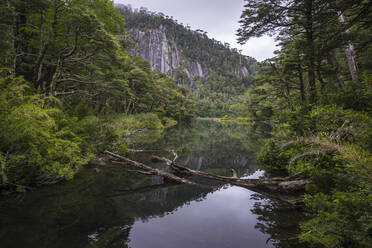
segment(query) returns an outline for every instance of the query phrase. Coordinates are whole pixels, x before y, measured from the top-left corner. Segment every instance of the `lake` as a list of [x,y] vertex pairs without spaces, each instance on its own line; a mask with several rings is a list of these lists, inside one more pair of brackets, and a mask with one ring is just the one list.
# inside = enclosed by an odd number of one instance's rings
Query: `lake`
[[[0,199],[0,236],[2,248],[80,247],[185,248],[226,248],[301,247],[296,238],[300,222],[304,219],[303,214],[285,204],[261,194],[240,187],[224,185],[218,182],[192,177],[187,179],[212,187],[201,187],[177,184],[165,181],[160,177],[142,175],[129,171],[125,165],[108,164],[100,166],[88,165],[76,176],[74,180],[35,190],[24,194]],[[233,122],[221,123],[211,120],[199,120],[193,125],[188,127],[180,126],[163,131],[152,130],[129,139],[130,148],[148,151],[130,154],[131,158],[149,165],[170,170],[163,165],[151,163],[151,155],[158,155],[173,158],[169,150],[175,150],[179,156],[177,162],[195,170],[201,170],[221,175],[231,176],[231,168],[235,169],[240,177],[257,178],[264,175],[264,169],[256,160],[256,151],[269,131],[269,127],[264,125],[243,125]]]

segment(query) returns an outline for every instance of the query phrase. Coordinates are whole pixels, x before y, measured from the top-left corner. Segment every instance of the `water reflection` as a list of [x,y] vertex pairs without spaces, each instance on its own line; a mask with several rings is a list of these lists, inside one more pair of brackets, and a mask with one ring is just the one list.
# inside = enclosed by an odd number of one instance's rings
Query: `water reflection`
[[152,218],[146,221],[139,221],[134,224],[130,233],[129,247],[153,247],[172,248],[176,247],[180,248],[231,247],[239,248],[240,247],[273,247],[270,242],[266,243],[270,236],[261,232],[255,228],[257,221],[257,215],[251,213],[251,209],[256,202],[251,200],[252,192],[246,189],[237,187],[230,187],[209,193],[203,201],[196,201],[173,212],[163,217]]
[[[160,247],[284,247],[288,244],[296,244],[291,238],[296,230],[299,218],[289,211],[285,212],[280,204],[245,189],[237,187],[225,187],[215,190],[165,182],[161,179],[128,172],[126,167],[107,165],[98,173],[88,167],[72,181],[56,185],[26,194],[23,200],[7,198],[0,200],[0,236],[2,248],[37,247],[59,248],[70,247],[102,248],[107,247],[128,247],[137,248]],[[256,177],[262,175],[261,166],[255,161],[254,150],[265,132],[265,127],[242,126],[231,124],[225,125],[209,121],[199,121],[195,127],[177,127],[162,133],[154,132],[133,138],[131,148],[138,149],[163,150],[155,154],[162,156],[172,156],[167,150],[175,150],[179,155],[179,162],[193,168],[207,171],[222,175],[231,175],[230,168],[234,167],[240,176],[254,175]],[[153,166],[161,167],[162,165],[151,163],[151,153],[133,154],[133,158]],[[214,182],[200,180],[204,183],[219,184]]]

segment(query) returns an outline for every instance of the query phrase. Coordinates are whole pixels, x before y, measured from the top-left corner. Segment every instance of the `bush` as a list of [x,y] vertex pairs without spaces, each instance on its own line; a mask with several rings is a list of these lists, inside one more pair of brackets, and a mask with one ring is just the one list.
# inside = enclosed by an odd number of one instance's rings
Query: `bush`
[[263,146],[258,154],[258,160],[262,163],[266,165],[268,170],[275,171],[286,171],[287,169],[286,167],[290,158],[289,154],[281,151],[280,147],[272,140],[268,140],[264,146]]
[[46,103],[46,99],[41,96],[32,93],[30,85],[20,78],[14,79],[7,78],[0,81],[0,90],[1,88],[0,100],[2,109],[0,117],[0,140],[1,138],[0,148],[1,158],[0,156],[2,184],[3,187],[11,185],[35,185],[52,183],[61,179],[71,179],[80,166],[88,162],[92,157],[91,153],[83,148],[83,139],[77,135],[67,127],[60,127],[57,120],[63,116],[58,108],[50,108]]
[[323,132],[325,136],[330,134],[338,129],[345,123],[344,130],[345,134],[344,141],[351,143],[358,144],[365,149],[372,150],[372,118],[366,114],[362,112],[358,112],[353,110],[346,110],[341,108],[334,105],[329,106],[323,106],[314,108],[310,114],[310,118],[312,119],[315,124],[314,131],[319,133]]
[[368,247],[372,247],[372,201],[371,186],[360,184],[358,186],[350,188],[347,192],[338,191],[334,191],[333,194],[327,195],[323,193],[319,193],[313,196],[309,195],[305,197],[306,204],[314,211],[313,218],[308,221],[301,226],[302,232],[300,239],[307,242],[322,244],[326,247],[347,247],[351,248]]

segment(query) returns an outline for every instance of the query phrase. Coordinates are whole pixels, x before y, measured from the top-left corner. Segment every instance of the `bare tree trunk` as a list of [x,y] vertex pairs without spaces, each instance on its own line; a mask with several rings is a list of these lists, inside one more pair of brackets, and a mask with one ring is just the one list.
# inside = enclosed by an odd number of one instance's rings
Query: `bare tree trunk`
[[34,81],[35,79],[36,88],[40,87],[40,85],[42,78],[43,66],[43,62],[44,58],[49,46],[49,41],[45,42],[44,41],[44,32],[43,27],[45,14],[42,11],[40,14],[40,48],[37,59],[36,61],[34,75],[35,73]]
[[[313,182],[305,176],[307,175],[301,173],[283,178],[274,178],[252,179],[244,179],[238,178],[234,172],[232,177],[221,176],[201,171],[193,170],[181,165],[176,164],[177,155],[174,156],[176,157],[172,160],[162,157],[153,156],[153,162],[162,162],[166,164],[176,172],[183,174],[202,177],[205,178],[223,182],[238,186],[244,187],[256,191],[266,191],[287,193],[304,190],[306,184]],[[174,175],[151,167],[129,159],[108,151],[105,151],[106,154],[114,158],[128,163],[142,170],[139,171],[134,171],[142,174],[151,175],[157,175],[171,180],[180,183],[195,185],[197,184],[183,178],[178,177]],[[123,164],[123,163],[115,161],[118,163]]]
[[[352,79],[353,82],[359,82],[358,70],[357,67],[356,58],[356,54],[354,45],[351,40],[348,40],[348,42],[344,49],[347,59],[349,69]],[[339,19],[342,24],[347,24],[347,21],[345,16],[342,12],[338,12],[339,16]],[[351,33],[350,27],[345,30],[345,32],[347,35]]]
[[284,87],[284,95],[288,102],[288,105],[291,106],[290,97],[290,90],[288,82],[288,80],[284,80],[279,70],[276,66],[277,65],[273,64],[269,59],[268,62],[272,68],[274,72],[277,76]]

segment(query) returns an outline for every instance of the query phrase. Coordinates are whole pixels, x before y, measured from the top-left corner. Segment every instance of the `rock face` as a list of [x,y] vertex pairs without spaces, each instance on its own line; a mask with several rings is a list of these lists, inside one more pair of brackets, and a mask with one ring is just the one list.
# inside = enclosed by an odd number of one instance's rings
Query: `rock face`
[[[151,66],[159,72],[169,74],[175,78],[177,84],[183,84],[194,90],[196,87],[194,82],[196,77],[200,77],[203,78],[208,76],[213,71],[204,66],[198,61],[192,61],[188,59],[183,55],[183,51],[179,48],[175,42],[167,37],[165,28],[161,26],[157,29],[152,29],[145,31],[135,29],[127,31],[127,38],[128,38],[136,42],[137,46],[129,52],[133,56],[139,56],[148,60]],[[235,68],[231,72],[242,77],[246,77],[250,75],[248,68],[242,65],[240,68]],[[185,85],[185,82],[179,79],[180,74],[186,75],[189,80]]]

